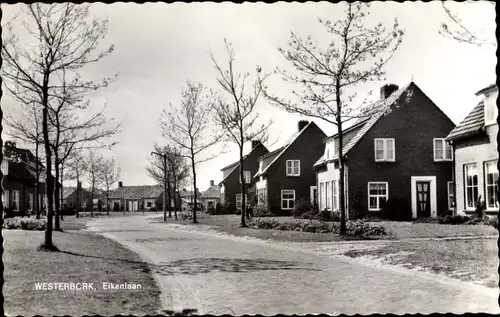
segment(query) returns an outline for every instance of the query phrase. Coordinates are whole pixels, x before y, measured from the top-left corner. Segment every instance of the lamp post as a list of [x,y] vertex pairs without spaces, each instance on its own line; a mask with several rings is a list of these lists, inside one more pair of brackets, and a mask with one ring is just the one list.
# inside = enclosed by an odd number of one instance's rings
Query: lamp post
[[167,217],[166,210],[166,202],[167,188],[166,184],[167,180],[166,173],[166,163],[167,157],[166,153],[161,154],[156,152],[151,152],[151,155],[157,155],[162,157],[163,159],[163,172],[164,176],[163,180],[163,187],[164,191],[163,196],[163,206],[164,220],[165,222]]

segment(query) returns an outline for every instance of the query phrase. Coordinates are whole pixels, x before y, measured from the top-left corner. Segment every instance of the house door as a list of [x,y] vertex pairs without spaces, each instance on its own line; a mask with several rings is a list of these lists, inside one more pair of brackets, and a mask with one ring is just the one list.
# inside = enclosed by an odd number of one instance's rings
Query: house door
[[429,217],[431,216],[430,209],[430,182],[426,181],[417,181],[416,184],[417,198],[417,216],[418,218],[423,217]]
[[317,186],[310,186],[310,201],[312,205],[315,205],[317,201]]

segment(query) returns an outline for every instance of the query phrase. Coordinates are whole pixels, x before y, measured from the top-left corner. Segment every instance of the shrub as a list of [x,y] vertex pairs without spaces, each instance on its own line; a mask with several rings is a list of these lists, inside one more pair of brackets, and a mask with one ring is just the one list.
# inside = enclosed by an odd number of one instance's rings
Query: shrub
[[303,199],[300,199],[295,205],[293,211],[293,215],[295,218],[299,218],[305,213],[313,211],[314,209],[313,205],[308,201]]
[[154,206],[149,209],[151,211],[157,211],[157,208]]
[[470,220],[471,220],[471,218],[467,216],[457,215],[453,215],[455,216],[447,216],[440,218],[438,218],[438,223],[443,224],[463,224]]
[[422,218],[418,218],[413,221],[413,223],[440,223],[440,218],[436,218],[424,217]]
[[179,216],[181,220],[192,220],[193,218],[193,217],[192,213],[188,212],[186,212],[188,213],[182,212],[177,216]]
[[[235,214],[237,211],[235,207],[231,202],[228,202],[224,204],[220,210],[220,214],[222,215],[227,214]],[[241,210],[240,209],[239,214],[241,214]]]
[[258,206],[253,209],[253,216],[256,217],[271,217],[275,216],[270,210],[269,208],[262,206]]
[[13,217],[15,218],[11,218],[5,219],[2,228],[5,229],[11,229],[32,230],[45,230],[46,226],[46,221],[42,219],[37,219],[33,217]]
[[496,216],[494,216],[485,221],[486,223],[487,224],[493,226],[493,227],[498,229],[498,217]]
[[[388,234],[383,226],[373,225],[367,223],[361,220],[354,221],[348,221],[346,225],[346,234],[349,236],[381,236]],[[340,229],[340,224],[337,228]]]

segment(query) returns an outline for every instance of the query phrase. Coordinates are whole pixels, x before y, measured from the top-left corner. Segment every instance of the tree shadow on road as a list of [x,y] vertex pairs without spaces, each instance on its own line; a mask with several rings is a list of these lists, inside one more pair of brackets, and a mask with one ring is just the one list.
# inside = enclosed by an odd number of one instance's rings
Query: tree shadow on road
[[283,261],[263,259],[246,259],[224,258],[194,258],[175,261],[163,264],[153,265],[152,272],[164,276],[181,274],[192,275],[208,273],[216,271],[223,272],[232,272],[239,273],[270,270],[297,270],[320,271],[319,269],[310,268],[305,266],[308,263],[303,263],[287,261]]

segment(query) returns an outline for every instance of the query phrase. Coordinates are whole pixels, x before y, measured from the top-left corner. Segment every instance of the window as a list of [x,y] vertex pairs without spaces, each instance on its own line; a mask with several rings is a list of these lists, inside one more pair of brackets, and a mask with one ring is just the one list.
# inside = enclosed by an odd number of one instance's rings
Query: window
[[152,206],[152,202],[148,201],[147,204],[147,208],[151,208]]
[[289,176],[300,176],[300,160],[287,160],[286,163],[286,175]]
[[338,192],[338,186],[337,181],[332,181],[332,191],[333,201],[333,205],[332,209],[335,211],[339,210]]
[[388,183],[386,182],[369,182],[368,185],[368,194],[369,206],[369,210],[372,211],[380,210],[383,203],[383,202],[387,201],[388,197]]
[[475,203],[478,198],[478,181],[477,164],[470,164],[464,165],[465,183],[465,205],[467,209],[475,209]]
[[434,140],[433,138],[434,144],[434,160],[437,161],[451,161],[453,158],[452,149],[451,145],[447,142],[446,142],[444,138],[435,138]]
[[[244,177],[243,175],[245,182],[245,184],[250,184],[251,182],[251,172],[249,171],[244,171]],[[241,185],[241,174],[239,177],[239,182]]]
[[20,192],[17,190],[13,190],[12,195],[12,210],[17,211],[19,211],[19,206]]
[[9,192],[8,190],[4,190],[2,194],[2,200],[4,208],[9,208]]
[[223,184],[220,186],[220,190],[221,196],[220,194],[221,200],[221,204],[224,204],[225,202],[225,186]]
[[281,193],[281,208],[284,210],[291,210],[294,208],[295,198],[295,190],[282,190]]
[[497,167],[497,161],[491,161],[489,162],[485,162],[485,169],[484,167],[485,172],[486,206],[487,209],[499,209],[498,196],[498,185],[499,173]]
[[374,140],[375,144],[374,149],[375,147],[375,161],[387,161],[394,162],[395,160],[395,142],[393,138],[389,139],[381,139],[379,138]]
[[27,209],[28,211],[32,211],[33,209],[33,194],[29,194],[28,197],[28,204]]
[[331,210],[332,199],[330,187],[331,187],[331,182],[326,182],[325,190],[326,192],[326,209]]
[[43,194],[42,208],[45,209],[47,208],[48,203],[48,199],[46,194]]
[[448,207],[449,209],[453,209],[454,205],[454,182],[450,181],[447,184],[448,202]]
[[267,204],[267,188],[259,188],[258,190],[257,188],[258,201],[258,205],[261,206],[266,206]]
[[[236,207],[237,209],[241,209],[242,207],[242,195],[240,194],[236,194]],[[245,194],[245,203],[248,203],[247,194]]]
[[330,158],[329,154],[330,152],[328,147],[326,150],[326,159],[329,160]]
[[325,203],[325,191],[324,187],[325,185],[322,181],[320,184],[320,197],[319,204],[320,210],[324,210],[326,208]]

